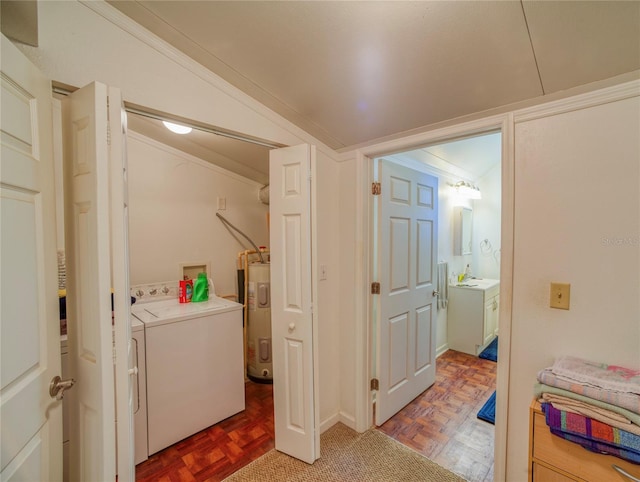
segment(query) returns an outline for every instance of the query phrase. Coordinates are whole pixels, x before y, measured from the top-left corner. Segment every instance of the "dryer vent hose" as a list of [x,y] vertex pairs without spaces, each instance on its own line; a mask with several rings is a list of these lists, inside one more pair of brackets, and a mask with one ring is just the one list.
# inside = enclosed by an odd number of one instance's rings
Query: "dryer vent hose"
[[256,252],[260,256],[260,261],[263,265],[265,263],[263,257],[262,253],[251,239],[236,227],[232,224],[217,211],[216,215],[227,227],[233,229],[245,238],[253,247]]

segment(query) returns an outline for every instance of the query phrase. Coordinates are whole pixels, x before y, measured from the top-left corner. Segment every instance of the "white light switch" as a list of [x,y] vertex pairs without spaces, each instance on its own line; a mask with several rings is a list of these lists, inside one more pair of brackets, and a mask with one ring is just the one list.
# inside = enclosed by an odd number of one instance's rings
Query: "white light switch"
[[217,209],[220,210],[225,210],[226,208],[226,198],[222,197],[218,197],[217,200]]
[[319,269],[320,273],[319,278],[321,280],[326,280],[327,278],[327,266],[325,265],[320,265]]

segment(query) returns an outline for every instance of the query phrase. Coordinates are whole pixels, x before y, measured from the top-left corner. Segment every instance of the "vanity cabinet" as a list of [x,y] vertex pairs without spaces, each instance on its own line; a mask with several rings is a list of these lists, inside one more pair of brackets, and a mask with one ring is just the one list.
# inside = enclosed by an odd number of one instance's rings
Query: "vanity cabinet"
[[498,327],[499,299],[499,280],[475,279],[471,279],[459,285],[449,286],[448,321],[448,344],[450,349],[474,355],[478,355],[497,335]]

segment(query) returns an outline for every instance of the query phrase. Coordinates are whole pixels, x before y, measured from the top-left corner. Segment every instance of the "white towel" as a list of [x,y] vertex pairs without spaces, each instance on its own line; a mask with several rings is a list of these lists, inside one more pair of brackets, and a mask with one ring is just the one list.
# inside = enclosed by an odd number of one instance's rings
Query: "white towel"
[[640,370],[621,367],[594,362],[570,356],[564,356],[555,360],[554,364],[551,368],[552,372],[558,376],[581,384],[617,392],[637,394],[640,395]]
[[437,264],[438,270],[437,289],[438,293],[437,302],[438,309],[443,309],[447,307],[448,303],[448,262],[442,262]]

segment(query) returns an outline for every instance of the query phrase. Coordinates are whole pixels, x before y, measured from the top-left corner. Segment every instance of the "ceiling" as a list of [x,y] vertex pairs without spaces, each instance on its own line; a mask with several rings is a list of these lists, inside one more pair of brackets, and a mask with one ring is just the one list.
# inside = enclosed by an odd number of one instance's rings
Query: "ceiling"
[[114,1],[110,4],[172,45],[334,149],[342,150],[384,139],[447,120],[566,90],[640,69],[640,1],[257,1]]
[[384,157],[402,160],[417,161],[457,177],[461,180],[474,182],[483,177],[501,161],[502,144],[500,131],[487,134],[450,141],[443,144],[433,145]]
[[127,118],[127,128],[162,143],[240,175],[247,178],[263,184],[269,184],[269,154],[270,148],[218,135],[195,128],[188,135],[182,135],[171,132],[164,126],[160,120],[137,114],[128,111]]

